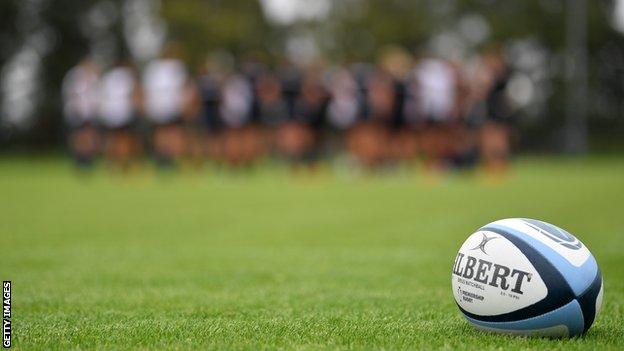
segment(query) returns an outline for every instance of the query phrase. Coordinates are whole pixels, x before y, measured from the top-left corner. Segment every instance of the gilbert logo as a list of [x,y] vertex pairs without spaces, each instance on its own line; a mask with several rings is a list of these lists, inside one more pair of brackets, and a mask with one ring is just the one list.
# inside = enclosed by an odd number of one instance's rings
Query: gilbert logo
[[3,337],[2,344],[3,348],[11,348],[11,281],[3,281],[3,290],[2,299],[3,303],[2,314],[2,327]]
[[490,241],[494,239],[496,239],[499,237],[487,237],[485,233],[482,233],[483,237],[481,243],[477,246],[470,251],[480,249],[483,253],[489,256],[485,250],[485,245]]
[[[507,291],[508,290],[514,293],[522,295],[524,293],[522,289],[524,284],[532,280],[532,273],[516,268],[501,264],[495,262],[496,258],[489,260],[472,256],[468,253],[464,253],[460,251],[456,257],[452,273],[459,277],[479,283],[484,284]],[[479,250],[489,257],[489,255],[486,251],[486,247],[487,243],[495,239],[499,239],[499,236],[488,236],[482,232],[482,238],[480,243],[469,251]],[[463,296],[467,294],[462,292]],[[477,297],[471,296],[473,299]]]

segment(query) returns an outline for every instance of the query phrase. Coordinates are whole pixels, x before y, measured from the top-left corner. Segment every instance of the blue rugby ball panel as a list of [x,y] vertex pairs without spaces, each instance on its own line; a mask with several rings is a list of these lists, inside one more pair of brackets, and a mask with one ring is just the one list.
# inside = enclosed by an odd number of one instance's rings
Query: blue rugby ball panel
[[484,331],[490,331],[498,333],[511,334],[526,336],[563,337],[567,337],[581,334],[583,331],[583,322],[581,308],[578,301],[574,300],[554,311],[550,311],[540,316],[518,321],[504,322],[487,322],[473,319],[466,317],[477,329]]
[[602,287],[602,277],[599,269],[598,272],[594,280],[589,288],[582,294],[577,299],[580,305],[583,314],[584,322],[585,327],[583,332],[586,332],[593,323],[595,319],[597,312],[597,308],[596,303],[598,296],[601,291]]

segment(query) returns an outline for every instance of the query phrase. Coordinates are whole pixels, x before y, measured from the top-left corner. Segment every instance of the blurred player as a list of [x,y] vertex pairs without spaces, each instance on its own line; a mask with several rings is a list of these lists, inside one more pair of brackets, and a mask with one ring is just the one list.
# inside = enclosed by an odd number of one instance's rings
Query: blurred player
[[443,160],[450,155],[449,128],[457,114],[456,96],[457,78],[457,73],[451,64],[441,59],[429,57],[420,60],[415,68],[408,78],[407,83],[404,111],[406,121],[419,130],[420,147],[424,155],[426,169],[437,169],[443,166]]
[[77,166],[82,167],[87,167],[92,165],[94,158],[99,150],[100,140],[96,124],[98,101],[98,88],[100,71],[98,66],[94,62],[89,59],[85,59],[67,73],[64,79],[62,87],[62,92],[64,103],[63,107],[65,118],[70,130],[69,135],[69,145],[73,156]]
[[354,76],[349,70],[339,67],[330,72],[328,79],[327,89],[329,93],[329,102],[327,108],[326,115],[327,123],[331,130],[331,134],[329,140],[331,149],[343,148],[342,142],[348,137],[363,112],[362,95]]
[[470,65],[465,62],[457,62],[458,71],[456,88],[456,101],[457,115],[455,119],[450,123],[448,133],[449,152],[448,159],[450,165],[456,169],[460,170],[475,166],[478,160],[478,148],[477,141],[478,137],[477,133],[479,126],[471,118],[470,110],[472,105],[471,78],[470,69],[467,69]]
[[134,128],[136,115],[140,99],[136,75],[130,64],[121,62],[102,75],[99,92],[100,99],[99,108],[99,116],[100,122],[105,129],[104,155],[111,166],[117,166],[126,171],[133,157],[137,155],[140,147]]
[[244,166],[249,165],[254,161],[259,149],[261,146],[261,139],[252,124],[252,116],[254,100],[253,86],[249,79],[245,76],[240,74],[232,74],[226,78],[223,84],[221,94],[221,103],[219,109],[219,115],[225,128],[223,139],[223,150],[226,160],[230,166]]
[[157,162],[160,166],[171,166],[181,157],[185,150],[185,136],[182,124],[186,107],[189,78],[186,68],[180,59],[178,49],[174,46],[169,46],[163,58],[154,60],[148,64],[143,73],[144,110],[146,118],[152,123],[154,128],[153,141],[154,152]]
[[486,103],[487,108],[486,121],[480,133],[480,146],[481,154],[486,170],[494,172],[500,172],[506,170],[510,151],[510,130],[509,126],[512,118],[512,113],[510,104],[507,94],[507,85],[509,78],[509,70],[501,51],[495,49],[486,53],[483,58],[483,63],[490,72],[491,83],[487,92]]
[[183,154],[185,158],[192,166],[197,167],[201,166],[205,152],[205,122],[202,117],[203,101],[201,88],[196,79],[189,78],[183,89],[182,100],[182,112],[181,116],[183,133]]
[[397,105],[397,99],[394,81],[391,76],[384,72],[379,70],[375,70],[365,79],[366,95],[366,119],[359,122],[350,134],[348,142],[350,150],[358,159],[361,163],[367,167],[373,167],[381,165],[385,161],[386,161],[390,151],[390,130],[395,114],[395,109]]
[[393,81],[394,91],[393,113],[390,122],[388,150],[388,157],[395,161],[411,161],[417,156],[418,148],[416,135],[413,129],[406,123],[404,115],[405,91],[405,80],[413,66],[413,61],[409,52],[402,47],[394,46],[389,46],[382,49],[379,61],[379,68]]
[[274,73],[268,71],[259,75],[255,82],[255,91],[257,102],[257,117],[262,126],[263,148],[271,148],[277,144],[277,139],[278,131],[282,129],[286,123],[289,117],[289,111],[282,87],[282,83]]
[[199,70],[200,74],[197,80],[197,84],[199,91],[199,95],[201,107],[199,111],[201,120],[206,129],[206,136],[204,146],[205,151],[209,158],[219,163],[223,161],[225,157],[223,147],[223,142],[224,124],[220,115],[221,91],[225,75],[224,70],[216,59],[209,56]]
[[292,115],[288,122],[284,124],[279,133],[278,140],[280,151],[294,161],[307,163],[311,165],[318,155],[319,140],[322,127],[327,106],[327,93],[324,87],[319,72],[315,69],[309,69],[304,75],[301,80],[299,91],[294,101]]

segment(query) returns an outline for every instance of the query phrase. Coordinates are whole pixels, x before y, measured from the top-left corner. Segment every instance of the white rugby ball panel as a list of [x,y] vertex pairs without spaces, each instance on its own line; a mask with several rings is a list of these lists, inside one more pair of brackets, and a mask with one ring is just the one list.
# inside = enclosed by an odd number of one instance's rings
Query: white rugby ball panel
[[455,261],[452,285],[455,298],[461,308],[473,314],[484,316],[493,316],[509,313],[532,305],[545,298],[548,292],[547,288],[539,273],[522,252],[511,242],[499,234],[489,231],[478,231],[469,237],[461,247]]

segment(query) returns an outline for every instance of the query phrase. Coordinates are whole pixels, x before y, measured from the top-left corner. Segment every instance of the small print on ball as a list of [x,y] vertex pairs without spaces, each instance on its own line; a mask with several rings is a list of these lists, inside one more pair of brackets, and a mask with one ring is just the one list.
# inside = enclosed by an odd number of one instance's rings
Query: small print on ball
[[572,337],[585,333],[593,323],[601,307],[603,295],[603,285],[601,273],[596,261],[585,245],[565,230],[548,223],[531,219],[514,218],[501,220],[485,225],[469,237],[462,245],[456,257],[452,271],[452,287],[455,300],[467,320],[477,328],[486,331],[527,336]]

